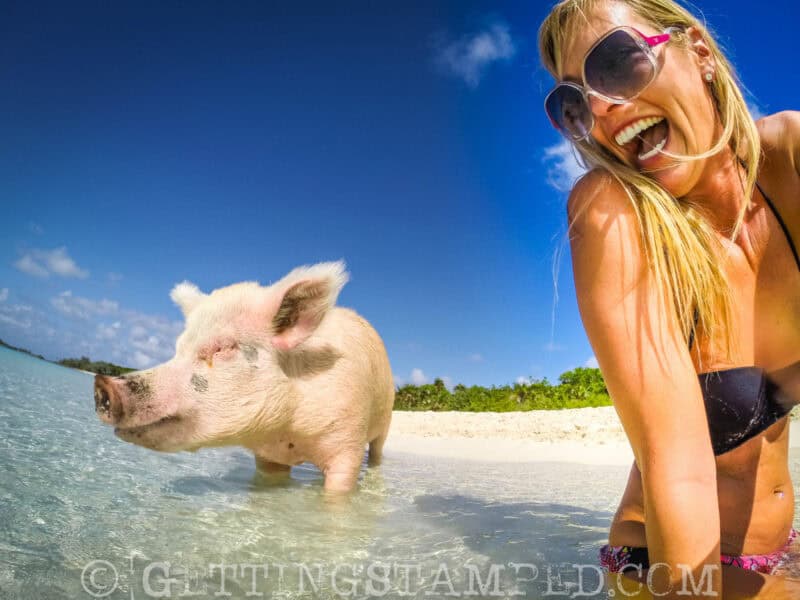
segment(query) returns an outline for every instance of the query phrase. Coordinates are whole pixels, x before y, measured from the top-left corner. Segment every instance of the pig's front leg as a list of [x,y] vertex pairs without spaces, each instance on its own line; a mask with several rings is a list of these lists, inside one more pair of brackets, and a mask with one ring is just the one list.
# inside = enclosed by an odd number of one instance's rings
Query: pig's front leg
[[269,476],[271,478],[284,478],[289,476],[291,467],[288,465],[279,464],[260,457],[256,455],[255,457],[257,470],[262,474]]
[[332,459],[322,470],[324,477],[324,487],[325,491],[338,492],[348,492],[354,489],[357,483],[363,457],[363,449],[359,452],[352,452],[345,454],[341,454]]

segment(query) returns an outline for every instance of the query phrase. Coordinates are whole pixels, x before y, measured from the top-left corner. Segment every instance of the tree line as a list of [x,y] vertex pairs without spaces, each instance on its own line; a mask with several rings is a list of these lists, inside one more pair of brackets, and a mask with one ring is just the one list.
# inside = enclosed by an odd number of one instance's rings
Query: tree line
[[[78,369],[104,375],[116,376],[135,371],[134,369],[123,367],[104,361],[92,361],[86,356],[79,358],[66,358],[55,362],[55,364],[71,368]],[[7,343],[0,339],[0,347],[5,347],[12,350],[23,353],[47,362],[54,362],[47,359],[43,355],[36,354],[25,348],[17,347]]]
[[7,343],[0,339],[0,347],[5,347],[11,350],[27,354],[31,356],[43,360],[47,360],[42,356],[34,353],[24,348],[17,347]]
[[66,358],[58,361],[58,364],[63,366],[109,376],[116,376],[135,371],[134,369],[123,367],[104,361],[92,361],[86,356],[79,358]]
[[491,388],[457,385],[450,392],[441,379],[436,379],[433,384],[417,385],[403,385],[397,389],[394,410],[422,411],[426,410],[435,411],[503,412],[591,407],[612,405],[606,386],[599,369],[595,368],[577,368],[561,374],[557,385],[550,384],[546,379]]

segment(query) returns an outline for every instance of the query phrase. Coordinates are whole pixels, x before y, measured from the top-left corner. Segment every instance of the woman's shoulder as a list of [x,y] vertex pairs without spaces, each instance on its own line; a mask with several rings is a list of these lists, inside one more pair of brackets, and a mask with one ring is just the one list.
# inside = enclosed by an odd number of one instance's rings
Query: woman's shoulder
[[791,169],[796,173],[800,173],[800,111],[790,111],[786,110],[759,119],[756,123],[765,157],[769,163],[776,166],[778,170]]
[[616,279],[624,275],[638,280],[647,263],[643,244],[640,220],[632,198],[621,182],[605,169],[595,169],[581,177],[572,190],[568,203],[569,235],[574,265],[582,265],[591,271],[602,266],[604,272]]
[[622,183],[606,170],[597,168],[590,171],[582,176],[575,184],[570,194],[567,205],[567,210],[570,227],[579,231],[588,229],[605,228],[612,222],[631,224],[638,222],[635,208],[632,199]]
[[800,136],[800,111],[786,110],[759,118],[756,123],[763,141],[767,141],[778,142],[783,139],[788,135]]

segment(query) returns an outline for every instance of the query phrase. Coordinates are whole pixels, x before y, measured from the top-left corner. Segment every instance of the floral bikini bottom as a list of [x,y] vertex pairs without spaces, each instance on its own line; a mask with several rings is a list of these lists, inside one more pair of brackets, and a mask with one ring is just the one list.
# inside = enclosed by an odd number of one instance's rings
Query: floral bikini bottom
[[[766,574],[772,574],[786,557],[788,548],[799,535],[798,531],[792,528],[785,547],[768,554],[738,555],[731,555],[721,554],[721,564],[740,568]],[[646,547],[617,546],[604,545],[600,550],[600,564],[611,572],[621,572],[627,568],[637,568],[641,565],[642,570],[649,568],[649,559]]]

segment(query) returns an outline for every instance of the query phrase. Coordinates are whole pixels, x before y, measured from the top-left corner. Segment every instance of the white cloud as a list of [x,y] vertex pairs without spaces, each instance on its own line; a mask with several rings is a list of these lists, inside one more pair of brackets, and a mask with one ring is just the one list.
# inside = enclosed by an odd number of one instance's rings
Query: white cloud
[[5,305],[0,308],[0,310],[6,313],[32,313],[34,312],[32,307],[28,305],[16,304],[18,305]]
[[174,341],[183,330],[184,326],[183,322],[179,321],[171,321],[162,316],[145,314],[134,311],[124,311],[125,319],[131,326],[131,336],[139,338],[146,338],[155,335],[168,338]]
[[119,306],[117,302],[106,299],[95,301],[86,298],[74,296],[71,291],[65,291],[51,299],[51,305],[59,312],[67,317],[86,320],[93,316],[102,316],[114,314],[118,312]]
[[175,341],[183,330],[184,324],[179,321],[171,321],[161,316],[144,314],[134,311],[122,311],[124,324],[129,328],[128,338],[124,345],[120,344],[118,348],[127,351],[131,349],[135,351],[128,360],[137,368],[148,368],[171,359],[175,350]]
[[14,265],[19,271],[38,277],[46,278],[52,274],[67,278],[71,277],[83,279],[89,277],[89,271],[80,268],[68,254],[65,246],[51,250],[33,249],[23,255]]
[[74,297],[70,294],[65,293],[53,299],[61,313],[76,320],[81,319],[90,323],[96,318],[111,315],[117,319],[109,325],[106,320],[95,324],[95,341],[90,352],[99,359],[110,357],[126,366],[142,369],[151,367],[169,360],[174,355],[175,341],[183,329],[183,322],[171,321],[164,317],[121,308],[113,301],[105,299],[97,301]]
[[26,318],[22,319],[12,316],[4,312],[0,312],[0,322],[6,323],[23,329],[30,329],[32,325],[32,322],[30,318]]
[[107,279],[109,284],[114,285],[118,284],[123,279],[123,275],[120,274],[115,272],[109,272],[107,275]]
[[[431,384],[434,382],[434,378],[428,377],[420,368],[414,368],[408,378],[393,374],[393,379],[396,386],[401,387],[405,385],[413,385],[418,386]],[[440,377],[446,388],[452,391],[455,385],[453,379],[449,376],[445,375]]]
[[23,272],[30,275],[44,278],[49,276],[49,272],[45,268],[35,261],[31,255],[27,254],[14,263],[14,267]]
[[115,322],[114,324],[108,325],[101,323],[97,325],[96,336],[97,340],[112,340],[116,338],[121,326],[121,322]]
[[547,352],[557,352],[565,350],[565,346],[553,342],[549,342],[542,348]]
[[575,182],[587,170],[578,162],[577,153],[572,143],[563,138],[558,144],[545,148],[543,161],[547,167],[547,183],[557,190],[563,192],[570,191]]
[[530,384],[531,380],[529,377],[521,376],[515,380],[515,383],[522,385]]
[[0,306],[0,322],[20,328],[28,330],[35,324],[33,307],[20,304],[15,305],[4,303],[8,296],[8,292],[7,288],[3,288],[0,292],[0,299],[3,303]]
[[431,380],[427,377],[421,369],[416,368],[412,370],[410,380],[411,383],[418,386],[430,383]]
[[599,365],[597,360],[595,356],[591,356],[584,364],[584,367],[589,368],[599,368]]
[[43,230],[42,226],[35,222],[31,221],[28,224],[28,228],[30,232],[34,233],[36,235],[42,235],[44,232],[44,228]]
[[466,35],[457,40],[442,45],[438,51],[437,62],[452,75],[460,78],[470,87],[474,89],[479,85],[481,79],[489,67],[494,63],[501,61],[509,61],[516,52],[515,44],[510,34],[508,25],[502,22],[497,22],[485,30],[470,35]]
[[161,338],[155,335],[149,335],[146,337],[137,339],[132,337],[130,340],[131,345],[136,349],[153,353],[157,353],[164,344]]
[[483,362],[484,358],[483,357],[480,353],[472,353],[467,359],[471,362],[478,363]]
[[134,352],[129,359],[129,362],[132,367],[139,369],[144,369],[149,367],[154,366],[155,362],[152,357],[139,351]]
[[758,120],[767,115],[757,104],[751,102],[747,104],[750,113],[754,120]]

